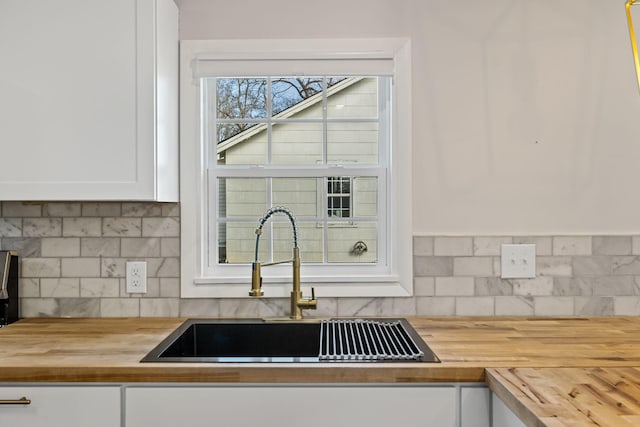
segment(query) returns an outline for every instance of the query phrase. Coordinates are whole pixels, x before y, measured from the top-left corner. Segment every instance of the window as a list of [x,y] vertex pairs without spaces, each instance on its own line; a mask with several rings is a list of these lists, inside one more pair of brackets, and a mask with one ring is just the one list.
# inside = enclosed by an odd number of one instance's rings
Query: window
[[[247,296],[251,262],[255,257],[255,229],[259,219],[270,206],[285,206],[296,215],[303,285],[314,283],[319,296],[378,295],[407,295],[411,294],[410,179],[407,153],[410,149],[409,126],[408,55],[406,40],[384,40],[387,51],[380,51],[379,41],[279,41],[276,49],[270,41],[182,42],[181,126],[182,296]],[[288,218],[275,215],[264,225],[258,257],[261,262],[279,261],[291,258],[293,236]],[[290,290],[291,265],[281,264],[263,270],[266,296],[286,296]]]
[[343,218],[347,218],[351,217],[351,177],[327,177],[327,210],[328,217]]

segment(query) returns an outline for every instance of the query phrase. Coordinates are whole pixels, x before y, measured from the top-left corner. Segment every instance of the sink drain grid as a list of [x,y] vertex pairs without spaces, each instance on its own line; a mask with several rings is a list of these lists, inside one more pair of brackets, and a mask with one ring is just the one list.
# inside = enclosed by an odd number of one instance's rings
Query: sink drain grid
[[424,355],[404,326],[400,321],[385,321],[357,319],[349,320],[340,319],[322,321],[320,336],[320,360],[333,361],[384,361],[421,360]]

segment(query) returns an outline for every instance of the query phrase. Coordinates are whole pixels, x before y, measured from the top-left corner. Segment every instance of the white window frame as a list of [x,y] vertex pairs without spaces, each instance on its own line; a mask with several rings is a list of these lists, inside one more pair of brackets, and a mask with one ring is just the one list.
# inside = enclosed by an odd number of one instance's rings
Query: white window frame
[[[181,253],[181,297],[188,298],[228,297],[247,297],[250,285],[251,267],[239,265],[232,269],[220,268],[213,272],[206,268],[208,229],[207,220],[208,200],[207,153],[201,142],[200,87],[198,73],[202,58],[225,59],[240,59],[248,64],[266,60],[295,60],[304,59],[310,63],[349,60],[356,65],[359,59],[391,61],[393,66],[392,86],[392,113],[390,167],[390,186],[387,190],[389,209],[386,233],[386,264],[371,274],[357,273],[349,266],[324,265],[325,274],[314,267],[314,275],[305,274],[304,259],[301,269],[302,289],[314,286],[318,297],[360,297],[409,296],[413,294],[411,215],[411,51],[410,40],[403,38],[371,39],[253,40],[186,40],[181,42],[180,149]],[[291,265],[268,267],[263,272],[265,297],[288,297],[291,290]]]

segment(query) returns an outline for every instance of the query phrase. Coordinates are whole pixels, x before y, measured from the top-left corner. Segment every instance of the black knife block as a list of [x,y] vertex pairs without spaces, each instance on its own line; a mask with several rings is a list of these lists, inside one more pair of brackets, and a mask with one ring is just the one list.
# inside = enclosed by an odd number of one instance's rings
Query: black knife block
[[2,289],[3,281],[7,291],[7,298],[0,298],[0,328],[19,320],[19,296],[18,292],[19,270],[19,258],[16,252],[12,251],[0,251],[0,289]]

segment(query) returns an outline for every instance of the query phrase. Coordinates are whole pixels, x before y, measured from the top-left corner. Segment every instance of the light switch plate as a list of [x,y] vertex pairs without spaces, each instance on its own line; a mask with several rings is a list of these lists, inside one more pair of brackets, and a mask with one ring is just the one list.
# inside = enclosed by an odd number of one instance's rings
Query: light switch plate
[[501,278],[535,278],[536,273],[535,258],[536,255],[535,244],[503,244],[501,247]]

